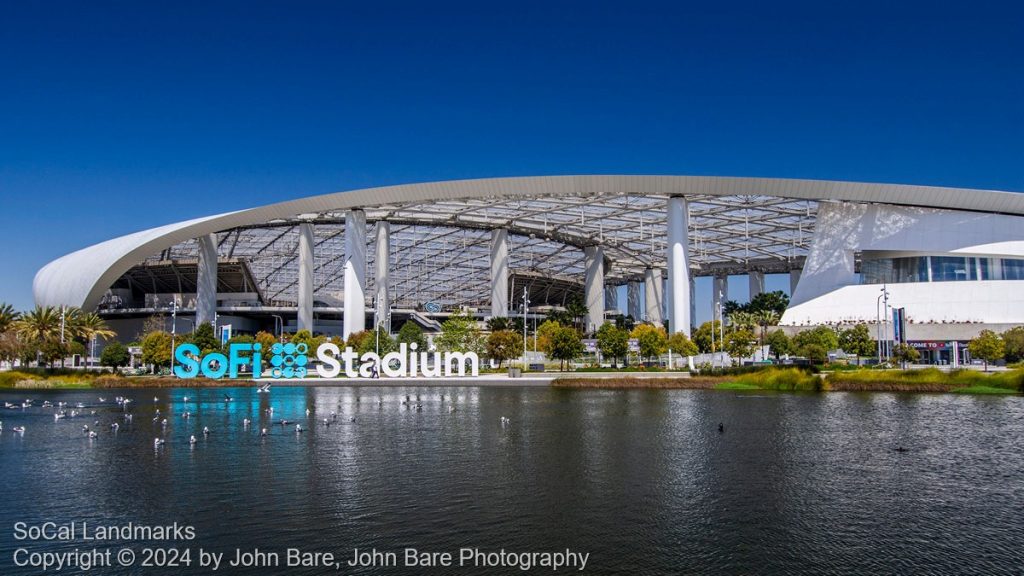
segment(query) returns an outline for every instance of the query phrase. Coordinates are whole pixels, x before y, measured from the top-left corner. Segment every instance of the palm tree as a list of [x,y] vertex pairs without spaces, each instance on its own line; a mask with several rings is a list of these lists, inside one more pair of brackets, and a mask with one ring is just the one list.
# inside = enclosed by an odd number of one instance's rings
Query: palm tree
[[781,318],[778,312],[774,310],[769,310],[765,309],[754,313],[757,323],[760,327],[760,345],[763,346],[768,326],[774,326],[778,324]]
[[51,344],[60,342],[62,317],[60,309],[49,306],[43,307],[37,306],[32,311],[25,313],[17,320],[12,325],[19,337],[25,342],[39,349]]
[[738,311],[732,313],[727,317],[729,323],[734,329],[739,330],[749,329],[753,330],[758,324],[758,319],[756,315],[749,312]]
[[10,304],[0,303],[0,333],[6,332],[11,327],[13,323],[19,319],[20,315]]
[[110,328],[102,318],[96,312],[90,312],[86,313],[76,313],[74,322],[72,326],[72,330],[75,336],[84,340],[89,347],[90,357],[94,355],[96,338],[101,338],[105,340],[116,336],[116,332]]

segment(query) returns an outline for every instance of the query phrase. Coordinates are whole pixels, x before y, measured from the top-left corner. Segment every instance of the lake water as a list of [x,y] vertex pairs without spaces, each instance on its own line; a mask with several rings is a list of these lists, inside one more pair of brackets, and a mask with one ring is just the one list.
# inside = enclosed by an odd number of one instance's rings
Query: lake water
[[[1,409],[0,574],[37,574],[41,571],[13,565],[15,550],[53,552],[98,548],[113,550],[174,547],[192,550],[191,566],[176,568],[96,568],[99,574],[210,574],[210,568],[197,566],[197,549],[224,553],[225,565],[238,548],[280,552],[283,567],[287,547],[336,554],[343,568],[220,568],[226,574],[521,574],[517,567],[345,567],[355,548],[402,552],[403,548],[456,553],[463,547],[521,552],[572,551],[590,554],[585,574],[709,574],[1024,573],[1024,398],[840,393],[815,395],[685,391],[564,391],[541,388],[275,388],[267,395],[251,389],[196,389],[1,393],[0,401],[35,400],[33,408]],[[193,525],[195,540],[171,542],[15,541],[17,521],[36,526],[46,522],[114,525]],[[57,421],[42,401],[86,404],[82,415]],[[114,396],[131,397],[132,423],[126,423]],[[305,433],[275,423],[284,419],[302,424]],[[83,424],[99,432],[92,440],[82,430]],[[166,438],[164,446],[154,449],[154,437]]]

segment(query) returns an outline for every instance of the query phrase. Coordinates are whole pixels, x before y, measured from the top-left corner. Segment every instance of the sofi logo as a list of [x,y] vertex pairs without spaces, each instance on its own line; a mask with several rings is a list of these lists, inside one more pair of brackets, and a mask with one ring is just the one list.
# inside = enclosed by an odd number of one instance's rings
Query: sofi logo
[[200,357],[200,349],[195,344],[187,343],[177,347],[175,351],[176,364],[173,371],[175,376],[185,379],[194,378],[200,375],[213,379],[221,378],[226,375],[231,378],[237,378],[241,367],[250,366],[254,378],[260,378],[262,361],[261,355],[262,345],[258,343],[252,344],[235,343],[230,345],[227,355],[217,352],[210,353]]
[[[475,352],[417,352],[417,344],[401,344],[398,350],[381,356],[371,351],[360,355],[349,346],[342,351],[336,344],[324,343],[316,351],[316,374],[322,378],[337,378],[343,373],[347,378],[404,377],[447,377],[479,374],[479,358]],[[264,369],[261,344],[232,343],[228,348],[228,354],[214,352],[201,356],[198,347],[193,344],[181,344],[175,351],[174,375],[180,378],[194,378],[200,376],[213,379],[225,377],[238,378],[241,367],[248,367],[254,379],[264,377]],[[276,343],[272,347],[266,376],[277,379],[304,378],[311,372],[308,344]]]
[[276,343],[271,347],[272,355],[270,359],[271,368],[269,372],[272,378],[301,378],[307,376],[308,350],[308,345],[304,343],[295,344],[291,343],[284,344]]

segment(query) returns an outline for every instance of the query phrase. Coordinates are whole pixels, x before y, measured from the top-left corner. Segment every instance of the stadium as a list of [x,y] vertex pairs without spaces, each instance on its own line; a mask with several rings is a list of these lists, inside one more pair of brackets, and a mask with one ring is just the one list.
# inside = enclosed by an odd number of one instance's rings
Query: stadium
[[[308,331],[345,337],[370,327],[412,321],[431,333],[452,312],[468,310],[479,319],[515,315],[530,323],[575,298],[585,303],[587,332],[618,315],[666,326],[669,332],[692,333],[699,305],[719,316],[731,283],[745,282],[748,298],[765,291],[766,276],[786,275],[790,304],[779,324],[792,332],[808,326],[868,323],[882,339],[894,338],[891,309],[902,309],[906,322],[904,338],[931,355],[928,361],[948,361],[955,342],[966,342],[985,328],[1001,331],[1024,322],[1024,195],[1007,192],[906,185],[783,179],[674,176],[544,176],[417,183],[326,194],[170,224],[102,242],[56,259],[37,272],[33,287],[36,304],[97,310],[120,335],[136,335],[147,317],[174,313],[179,332],[204,322],[231,326],[235,333]],[[710,302],[697,302],[695,284],[701,277],[712,284]]]

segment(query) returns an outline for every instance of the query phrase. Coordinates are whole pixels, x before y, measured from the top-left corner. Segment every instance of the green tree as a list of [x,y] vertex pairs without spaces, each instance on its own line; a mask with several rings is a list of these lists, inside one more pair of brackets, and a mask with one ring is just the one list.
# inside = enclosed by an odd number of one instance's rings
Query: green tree
[[917,362],[920,357],[919,351],[911,345],[904,343],[897,343],[892,350],[892,356],[900,362],[902,368],[906,369],[907,363]]
[[117,335],[97,313],[93,312],[79,312],[75,314],[72,329],[76,337],[81,339],[87,343],[91,343],[95,337],[105,340],[115,337]]
[[635,327],[630,336],[638,340],[639,354],[643,357],[650,359],[664,354],[667,350],[668,337],[664,329],[658,326],[654,326],[649,324],[642,324]]
[[620,328],[624,328],[628,332],[632,331],[636,324],[636,319],[631,315],[626,315],[618,314],[614,319],[615,325]]
[[523,339],[522,334],[509,330],[499,330],[489,334],[486,340],[486,354],[490,358],[498,361],[499,369],[505,360],[523,356]]
[[415,343],[420,351],[427,351],[427,340],[421,327],[413,321],[406,321],[399,330],[397,336],[397,341],[399,344],[404,343],[408,345]]
[[743,311],[738,311],[726,316],[730,327],[735,330],[746,331],[751,331],[758,326],[758,318],[754,313]]
[[700,352],[707,353],[717,352],[721,350],[721,345],[719,338],[721,324],[718,320],[706,322],[700,325],[697,330],[693,332],[693,340]]
[[552,343],[554,334],[564,326],[557,321],[548,319],[544,321],[537,329],[536,333],[537,341],[537,347],[540,351],[544,352],[547,357],[552,357]]
[[781,317],[789,305],[790,299],[783,291],[777,290],[778,291],[764,292],[756,295],[746,306],[746,311],[756,313],[767,311],[773,312],[780,317]]
[[438,350],[443,352],[447,351],[456,352],[474,352],[482,355],[485,351],[485,343],[476,321],[467,313],[458,313],[450,316],[442,325],[442,332],[435,340]]
[[492,332],[504,330],[508,330],[510,325],[508,317],[496,316],[488,319],[486,322],[487,329]]
[[740,329],[726,334],[725,339],[725,349],[733,359],[738,360],[750,356],[753,352],[757,340],[754,334],[748,330]]
[[186,337],[184,341],[194,345],[200,349],[200,357],[212,352],[220,352],[221,348],[221,344],[216,337],[212,324],[204,322],[196,327],[195,331]]
[[62,357],[64,351],[61,341],[61,312],[59,308],[36,306],[34,309],[24,314],[12,324],[14,330],[25,345],[42,360],[52,365],[53,361]]
[[100,357],[100,364],[117,369],[128,365],[130,361],[130,354],[126,346],[117,341],[114,341],[106,346],[103,350]]
[[792,349],[792,345],[790,339],[783,330],[776,330],[769,333],[763,342],[768,345],[771,352],[777,360],[783,355],[791,353]]
[[551,336],[551,352],[550,357],[560,361],[560,369],[564,370],[566,363],[582,356],[585,350],[580,334],[574,327],[564,326],[558,328]]
[[853,327],[840,332],[838,339],[838,347],[848,354],[854,354],[857,359],[857,364],[860,365],[860,356],[870,356],[876,347],[875,341],[871,337],[868,327],[864,324],[858,324]]
[[143,337],[140,344],[142,353],[141,358],[142,363],[151,365],[156,369],[166,367],[170,367],[171,363],[172,353],[171,349],[172,343],[172,335],[164,331],[155,331],[147,334]]
[[290,337],[289,341],[294,344],[305,344],[307,347],[307,354],[311,355],[315,355],[316,351],[326,340],[326,338],[322,336],[314,336],[310,330],[306,329],[299,330]]
[[828,360],[827,349],[819,344],[811,343],[805,345],[798,349],[798,353],[814,364],[823,364]]
[[618,359],[625,358],[628,352],[628,344],[630,333],[624,327],[620,327],[615,323],[607,322],[598,329],[596,334],[597,342],[597,347],[605,358],[612,358],[614,367],[617,367]]
[[1018,326],[1006,331],[1002,334],[1005,350],[1005,358],[1008,363],[1015,363],[1024,360],[1024,326]]
[[838,336],[835,330],[828,326],[819,326],[811,329],[802,331],[795,335],[792,340],[794,348],[801,354],[805,355],[801,349],[809,345],[815,345],[820,346],[827,351],[836,350],[839,346]]
[[[398,349],[396,341],[388,333],[381,324],[376,330],[369,330],[365,331],[366,337],[362,338],[355,349],[360,355],[370,352],[378,353],[381,357]],[[311,351],[316,349],[310,348]]]
[[373,338],[373,332],[366,330],[362,330],[362,331],[351,333],[345,343],[345,346],[350,347],[355,351],[365,350],[367,345],[363,342]]
[[777,312],[773,310],[766,310],[758,310],[751,313],[760,329],[759,332],[759,341],[761,345],[764,345],[768,327],[777,325],[781,319],[781,315]]
[[693,356],[698,353],[698,349],[695,343],[682,332],[677,332],[669,336],[667,344],[668,349],[681,356]]
[[7,332],[20,317],[20,315],[10,304],[0,303],[0,333]]
[[582,334],[588,328],[585,324],[588,313],[587,307],[579,296],[574,296],[569,298],[566,304],[566,312],[572,320],[572,325],[578,329]]
[[978,358],[983,360],[985,364],[985,371],[988,371],[989,364],[995,362],[1004,357],[1005,351],[1004,343],[1001,337],[991,330],[986,329],[981,331],[977,337],[969,342],[968,346],[968,350],[972,357]]
[[254,336],[255,341],[261,345],[261,354],[267,358],[272,352],[273,345],[278,342],[277,337],[269,332],[265,331],[260,331]]

